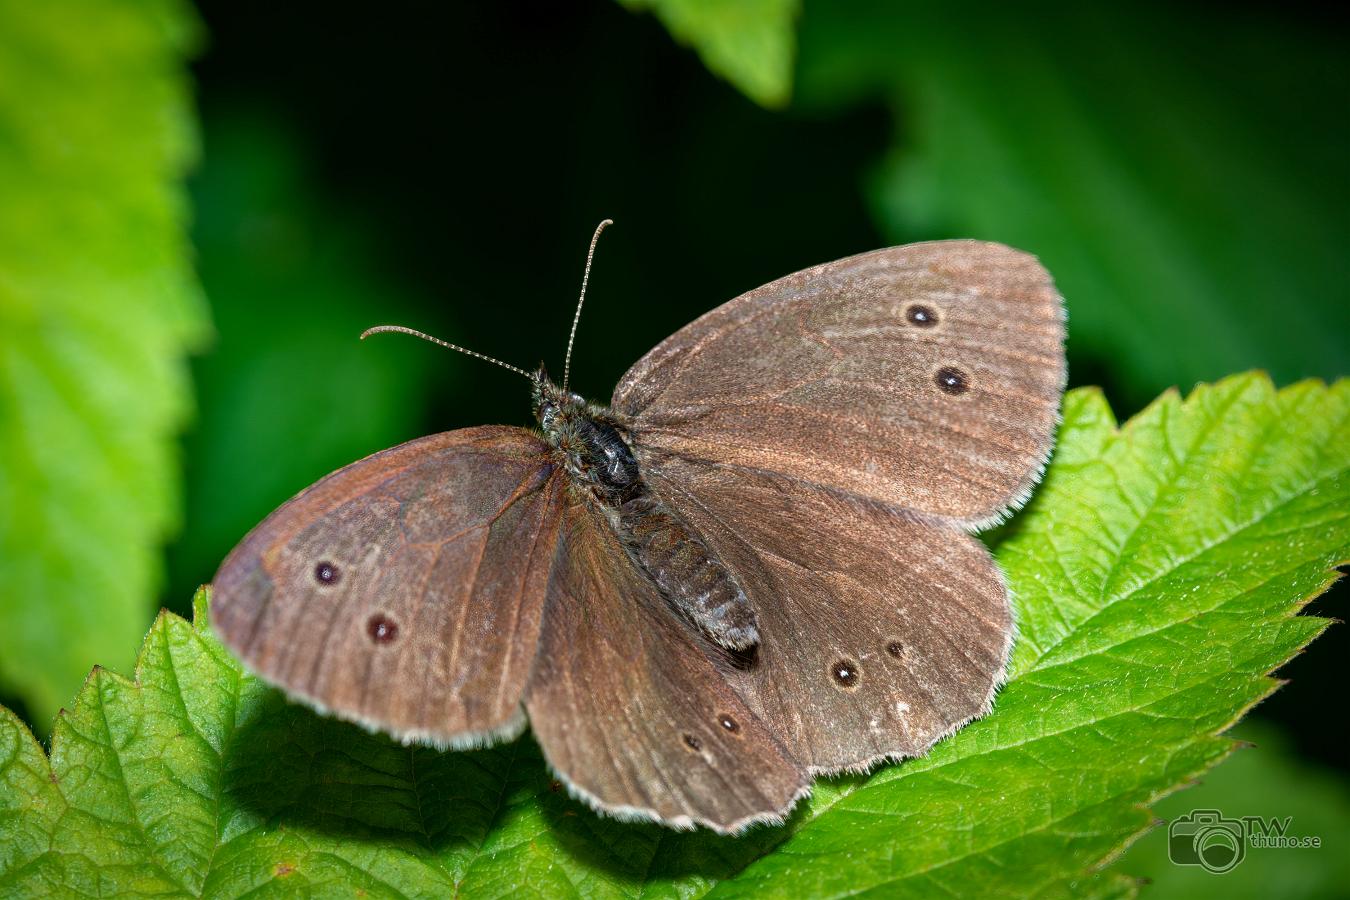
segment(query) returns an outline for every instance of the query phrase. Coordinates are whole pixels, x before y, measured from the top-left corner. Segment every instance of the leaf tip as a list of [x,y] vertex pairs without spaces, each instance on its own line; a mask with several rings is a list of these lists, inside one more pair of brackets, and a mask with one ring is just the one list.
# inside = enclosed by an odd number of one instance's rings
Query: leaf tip
[[192,628],[199,633],[209,633],[211,630],[210,605],[213,587],[210,583],[204,583],[198,587],[193,596],[192,603]]

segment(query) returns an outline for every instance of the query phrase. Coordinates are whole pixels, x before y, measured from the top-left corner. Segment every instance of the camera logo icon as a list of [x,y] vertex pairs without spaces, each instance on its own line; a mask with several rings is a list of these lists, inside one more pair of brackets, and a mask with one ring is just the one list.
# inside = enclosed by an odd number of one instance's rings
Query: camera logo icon
[[1168,851],[1170,860],[1177,865],[1198,866],[1215,875],[1229,872],[1244,859],[1246,850],[1245,829],[1242,820],[1224,818],[1218,810],[1199,809],[1171,822],[1168,829]]

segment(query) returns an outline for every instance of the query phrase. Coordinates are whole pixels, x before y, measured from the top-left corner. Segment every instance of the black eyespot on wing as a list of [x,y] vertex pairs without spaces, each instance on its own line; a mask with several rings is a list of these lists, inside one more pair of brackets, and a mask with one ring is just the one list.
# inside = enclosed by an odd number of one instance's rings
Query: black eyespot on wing
[[935,375],[935,383],[944,392],[953,395],[962,394],[969,390],[969,377],[962,371],[953,367],[946,366],[939,369]]
[[391,642],[397,637],[399,630],[397,623],[389,617],[383,614],[376,614],[371,616],[367,623],[367,632],[371,640],[377,644],[387,644]]
[[907,322],[915,327],[924,328],[930,328],[936,326],[939,320],[937,311],[932,307],[922,304],[913,304],[906,308],[904,315]]
[[843,688],[850,689],[858,685],[861,673],[857,663],[848,659],[839,659],[830,668],[830,672],[837,685]]
[[722,728],[728,732],[735,733],[740,730],[740,725],[734,718],[726,714],[721,714],[718,720]]
[[899,640],[892,640],[886,644],[886,652],[891,656],[895,658],[900,658],[903,654],[904,646]]
[[687,733],[683,735],[683,741],[689,749],[696,752],[701,750],[702,742],[696,737]]
[[339,567],[333,563],[325,560],[318,563],[314,570],[314,578],[320,585],[331,586],[337,584],[341,578],[341,571]]

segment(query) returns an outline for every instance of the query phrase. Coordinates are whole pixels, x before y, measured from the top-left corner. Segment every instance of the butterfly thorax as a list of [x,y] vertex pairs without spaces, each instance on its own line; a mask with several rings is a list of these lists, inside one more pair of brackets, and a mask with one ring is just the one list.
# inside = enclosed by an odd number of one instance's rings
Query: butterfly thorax
[[638,463],[613,417],[604,409],[588,403],[580,396],[564,391],[545,379],[537,385],[535,402],[536,414],[549,444],[558,451],[562,463],[576,485],[587,487],[603,506],[617,508],[643,488]]
[[535,411],[547,441],[556,451],[582,502],[593,503],[606,519],[632,562],[652,581],[672,607],[719,645],[740,652],[759,642],[754,610],[740,586],[697,531],[654,493],[642,477],[641,468],[620,421],[610,412],[554,385],[542,371],[536,376]]

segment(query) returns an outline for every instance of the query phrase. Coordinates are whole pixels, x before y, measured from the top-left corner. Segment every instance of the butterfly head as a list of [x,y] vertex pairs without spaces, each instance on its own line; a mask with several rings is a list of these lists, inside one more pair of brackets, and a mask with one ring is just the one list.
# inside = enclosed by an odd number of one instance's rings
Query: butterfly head
[[532,394],[534,411],[536,417],[546,434],[551,435],[556,434],[565,421],[586,409],[587,404],[583,397],[559,387],[549,377],[545,368],[542,364],[531,377],[534,383]]

